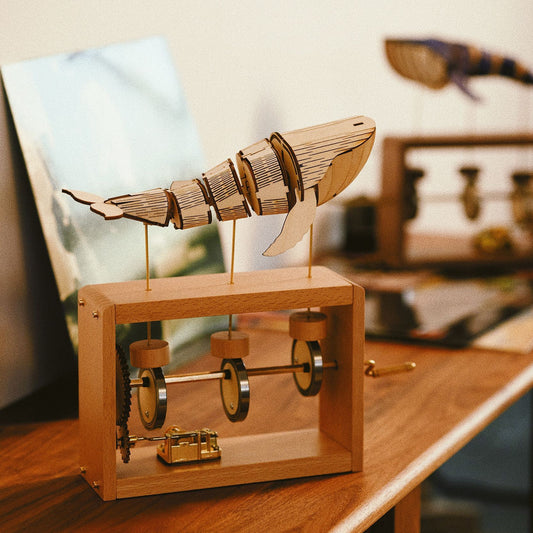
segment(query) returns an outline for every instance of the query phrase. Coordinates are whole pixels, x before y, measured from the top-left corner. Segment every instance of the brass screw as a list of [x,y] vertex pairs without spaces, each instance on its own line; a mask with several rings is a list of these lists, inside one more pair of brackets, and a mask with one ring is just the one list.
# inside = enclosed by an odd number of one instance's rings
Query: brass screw
[[98,481],[93,481],[92,483],[92,487],[96,489],[99,488],[100,485]]
[[81,474],[85,474],[87,472],[87,468],[84,466],[80,466],[80,472]]
[[99,319],[99,315],[98,311],[93,311],[92,316],[92,317],[97,319],[98,317]]
[[79,306],[81,306],[81,307],[85,305],[85,300],[81,299],[79,299],[78,302]]

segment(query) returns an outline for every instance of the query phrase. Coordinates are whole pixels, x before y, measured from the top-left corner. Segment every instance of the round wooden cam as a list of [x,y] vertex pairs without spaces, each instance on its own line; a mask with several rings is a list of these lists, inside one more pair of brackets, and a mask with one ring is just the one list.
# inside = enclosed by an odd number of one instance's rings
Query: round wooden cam
[[249,354],[249,335],[240,331],[234,331],[226,330],[213,333],[211,336],[211,355],[223,359],[237,359],[245,357]]
[[129,348],[130,354],[130,361],[133,366],[139,368],[154,368],[164,366],[168,364],[170,360],[170,352],[168,342],[160,339],[143,339],[132,343]]
[[294,339],[306,341],[314,341],[326,338],[327,334],[327,318],[325,314],[320,312],[306,311],[299,312],[291,313],[289,320],[289,335]]

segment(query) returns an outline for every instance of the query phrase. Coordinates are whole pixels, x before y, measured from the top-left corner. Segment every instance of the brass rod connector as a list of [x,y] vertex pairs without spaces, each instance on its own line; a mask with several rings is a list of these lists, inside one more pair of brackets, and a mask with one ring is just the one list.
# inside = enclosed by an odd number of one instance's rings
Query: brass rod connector
[[365,375],[372,377],[380,377],[386,375],[409,371],[416,369],[416,363],[412,362],[405,362],[401,364],[387,367],[375,368],[377,363],[373,360],[368,360],[364,363],[367,368],[365,370]]

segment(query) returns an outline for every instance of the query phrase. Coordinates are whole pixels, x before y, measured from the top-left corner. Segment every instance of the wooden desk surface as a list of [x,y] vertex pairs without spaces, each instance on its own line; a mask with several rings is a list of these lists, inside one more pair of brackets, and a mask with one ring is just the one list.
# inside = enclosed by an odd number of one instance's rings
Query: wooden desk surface
[[[414,372],[365,380],[365,443],[363,472],[136,498],[103,503],[78,474],[77,420],[5,425],[0,427],[0,511],[2,531],[80,531],[215,531],[363,531],[397,503],[533,385],[533,358],[529,356],[470,350],[450,350],[372,342],[367,342],[366,357],[376,360],[379,366],[412,360],[418,364]],[[286,429],[288,422],[299,427],[311,427],[315,422],[316,399],[303,398],[297,393],[289,375],[251,380],[252,397],[247,431],[260,431],[265,425],[273,430]],[[269,364],[274,354],[285,353],[289,358],[290,340],[283,333],[254,331],[251,338],[252,344],[269,349],[261,355],[251,354],[254,365]],[[187,409],[187,395],[169,389],[170,405],[167,423],[174,423],[173,416],[180,418]],[[203,412],[217,421],[223,419],[219,397],[201,403]],[[240,425],[231,423],[228,431],[238,433]],[[211,425],[222,435],[226,427],[222,421],[221,426]]]

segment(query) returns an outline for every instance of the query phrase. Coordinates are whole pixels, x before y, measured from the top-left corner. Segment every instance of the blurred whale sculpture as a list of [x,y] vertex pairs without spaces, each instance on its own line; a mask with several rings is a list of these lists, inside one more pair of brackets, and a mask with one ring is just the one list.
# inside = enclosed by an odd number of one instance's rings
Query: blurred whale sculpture
[[251,216],[250,207],[258,215],[288,213],[280,234],[262,255],[273,256],[285,252],[299,242],[313,223],[316,207],[330,200],[346,188],[357,176],[369,157],[375,139],[375,122],[361,115],[312,127],[281,134],[277,132],[239,152],[236,157],[240,181],[233,163],[228,159],[197,178],[172,182],[168,189],[158,188],[142,192],[105,199],[93,194],[69,189],[62,189],[77,201],[89,205],[91,210],[109,220],[123,217],[137,220],[149,225],[167,226],[171,221],[176,229],[186,229],[212,223],[212,207],[219,221],[235,220]]
[[433,39],[418,40],[414,39],[386,39],[385,44],[386,55],[390,64],[400,75],[420,83],[432,89],[440,89],[447,85],[450,81],[454,83],[466,94],[474,100],[480,99],[468,89],[469,77],[476,76],[498,75],[506,77],[528,85],[533,84],[533,74],[525,66],[513,59],[482,50],[474,46]]

